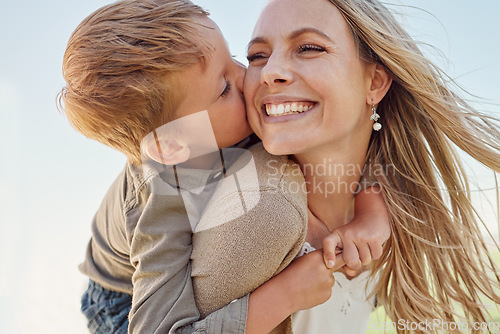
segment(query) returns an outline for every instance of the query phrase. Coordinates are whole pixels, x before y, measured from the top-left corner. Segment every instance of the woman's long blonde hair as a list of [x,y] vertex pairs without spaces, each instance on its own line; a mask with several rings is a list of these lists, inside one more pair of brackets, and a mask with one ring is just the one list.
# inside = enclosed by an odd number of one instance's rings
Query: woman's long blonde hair
[[[450,89],[449,78],[428,60],[386,7],[376,0],[328,0],[339,9],[351,28],[362,58],[371,63],[382,63],[393,77],[393,85],[378,107],[384,129],[372,136],[367,156],[367,163],[393,167],[394,173],[388,173],[379,178],[392,220],[393,232],[382,260],[376,264],[374,272],[381,269],[381,278],[375,290],[378,299],[393,321],[403,320],[418,323],[426,320],[439,319],[445,321],[466,320],[471,330],[473,322],[484,322],[487,317],[479,296],[483,295],[500,305],[499,287],[500,283],[499,272],[492,260],[479,229],[479,219],[471,203],[468,180],[455,146],[494,171],[500,172],[500,121],[476,111]],[[462,315],[457,310],[457,304],[461,305]],[[449,332],[460,332],[450,326]],[[399,327],[398,332],[410,332]]]

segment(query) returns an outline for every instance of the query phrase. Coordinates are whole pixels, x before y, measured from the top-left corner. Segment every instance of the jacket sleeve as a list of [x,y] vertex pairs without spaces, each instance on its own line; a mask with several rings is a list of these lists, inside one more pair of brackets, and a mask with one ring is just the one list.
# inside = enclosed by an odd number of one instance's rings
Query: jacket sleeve
[[227,171],[226,177],[221,181],[208,203],[193,236],[193,251],[191,256],[193,284],[198,308],[203,318],[240,297],[247,295],[288,266],[301,250],[307,233],[307,206],[304,180],[300,170],[285,157],[273,157],[262,149],[252,152],[251,160],[242,155]]
[[[223,307],[235,299],[247,295],[283,270],[298,254],[302,248],[307,232],[307,217],[295,206],[288,199],[273,191],[260,191],[260,200],[256,207],[237,218],[215,227],[195,233],[193,237],[192,269],[193,283],[197,304],[202,316],[206,316],[212,312]],[[229,208],[236,206],[240,197],[228,195],[211,204],[210,209],[218,208],[221,215],[225,214]]]
[[130,240],[131,248],[131,262],[135,269],[132,279],[133,287],[132,307],[129,317],[129,333],[239,333],[244,334],[248,304],[248,296],[243,297],[199,321],[199,312],[196,306],[191,279],[190,258],[192,247],[192,232],[181,195],[177,191],[161,180],[152,180],[149,195],[138,201],[143,201],[141,212],[127,212],[129,217],[140,216]]

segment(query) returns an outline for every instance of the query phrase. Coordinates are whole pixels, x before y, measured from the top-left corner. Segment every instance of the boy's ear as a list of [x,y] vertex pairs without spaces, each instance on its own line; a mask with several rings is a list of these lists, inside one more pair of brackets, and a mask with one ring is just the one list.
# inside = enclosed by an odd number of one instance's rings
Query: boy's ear
[[187,144],[179,142],[175,140],[158,140],[156,137],[155,140],[150,140],[145,149],[145,152],[149,158],[161,164],[168,165],[174,165],[182,163],[188,160],[190,155],[190,150]]

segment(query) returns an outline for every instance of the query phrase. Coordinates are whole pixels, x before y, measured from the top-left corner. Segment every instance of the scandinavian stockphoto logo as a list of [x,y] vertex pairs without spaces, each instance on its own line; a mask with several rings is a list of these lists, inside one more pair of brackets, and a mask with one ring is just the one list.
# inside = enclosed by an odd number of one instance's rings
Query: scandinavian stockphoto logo
[[165,124],[148,134],[141,142],[142,167],[145,177],[153,175],[151,191],[157,195],[181,195],[188,215],[192,230],[198,232],[216,227],[244,215],[255,207],[260,199],[259,183],[254,158],[248,150],[241,148],[229,148],[219,149],[207,110],[185,116]]
[[[363,189],[368,192],[381,193],[382,187],[371,187],[378,184],[378,180],[397,173],[394,165],[385,165],[372,163],[360,164],[348,164],[338,163],[334,160],[325,158],[321,161],[310,164],[302,164],[300,169],[291,169],[276,160],[271,159],[266,162],[266,166],[269,173],[266,182],[270,187],[280,188],[282,192],[289,193],[300,193],[321,195],[325,197],[334,194],[353,194]],[[288,174],[293,181],[285,183],[281,182],[282,178]]]

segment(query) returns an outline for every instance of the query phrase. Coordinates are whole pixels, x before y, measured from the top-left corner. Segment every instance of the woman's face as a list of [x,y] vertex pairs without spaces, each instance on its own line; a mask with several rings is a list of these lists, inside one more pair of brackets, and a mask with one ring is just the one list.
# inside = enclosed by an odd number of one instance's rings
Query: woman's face
[[338,150],[348,152],[354,149],[366,148],[371,132],[370,109],[368,98],[371,82],[370,66],[361,61],[349,27],[335,6],[326,0],[272,0],[263,11],[257,23],[248,50],[249,66],[245,80],[244,90],[249,121],[254,131],[262,140],[266,149],[273,154],[299,154],[307,152],[317,152],[334,147]]

